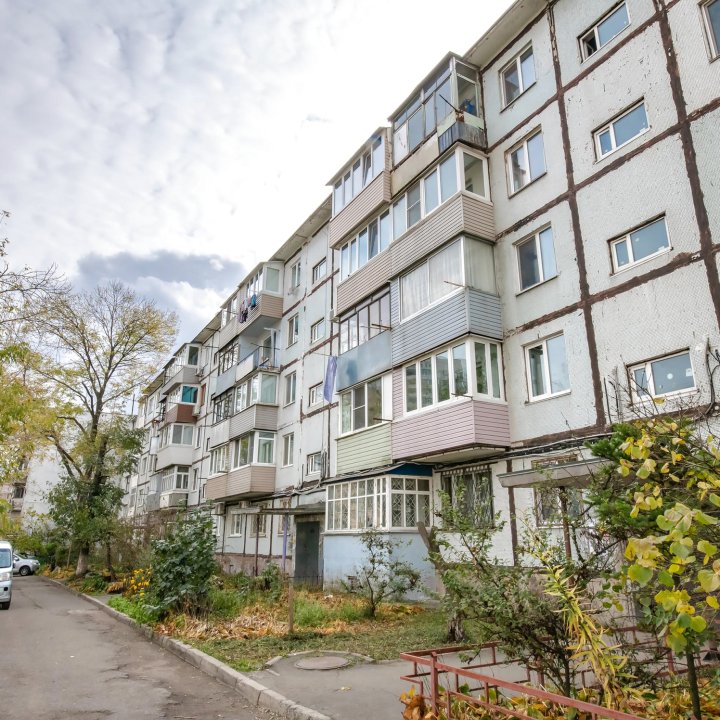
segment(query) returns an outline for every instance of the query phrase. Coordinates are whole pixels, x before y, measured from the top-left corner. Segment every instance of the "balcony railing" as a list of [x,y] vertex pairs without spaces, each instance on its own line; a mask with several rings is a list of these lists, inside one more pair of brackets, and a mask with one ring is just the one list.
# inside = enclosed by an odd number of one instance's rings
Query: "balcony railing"
[[254,371],[258,369],[269,370],[278,370],[280,366],[279,353],[278,349],[270,350],[260,346],[239,361],[236,372],[236,381],[241,380]]

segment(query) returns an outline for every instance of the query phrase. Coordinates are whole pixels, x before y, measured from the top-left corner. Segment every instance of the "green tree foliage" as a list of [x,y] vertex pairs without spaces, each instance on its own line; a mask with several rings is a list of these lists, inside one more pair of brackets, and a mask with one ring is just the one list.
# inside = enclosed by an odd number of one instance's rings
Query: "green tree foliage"
[[56,409],[56,422],[48,434],[61,459],[64,475],[59,489],[51,495],[52,514],[79,549],[76,576],[87,573],[89,553],[93,543],[107,537],[109,525],[119,506],[119,493],[108,485],[132,470],[139,447],[139,435],[131,429],[126,413],[132,394],[156,369],[168,351],[175,334],[176,318],[119,283],[112,282],[89,291],[62,295],[35,324],[43,339],[46,364],[36,370],[51,387]]
[[591,446],[594,453],[611,461],[606,475],[612,479],[609,484],[622,487],[623,505],[617,516],[610,507],[603,508],[610,525],[625,529],[627,537],[625,576],[643,608],[646,620],[676,653],[685,653],[689,670],[689,679],[696,717],[700,718],[699,694],[694,669],[694,655],[707,638],[715,634],[715,617],[719,608],[720,574],[720,449],[712,434],[702,433],[690,419],[682,418],[654,417],[616,428],[608,444]]
[[365,562],[356,569],[357,583],[346,589],[360,593],[366,602],[366,612],[369,617],[375,617],[380,603],[389,599],[399,600],[410,591],[417,588],[420,582],[420,573],[409,563],[399,558],[400,543],[375,530],[365,530],[360,537],[366,553]]
[[212,519],[208,508],[202,507],[179,516],[164,539],[157,540],[152,544],[151,563],[152,574],[150,593],[156,608],[163,614],[171,610],[180,611],[196,614],[207,609],[212,576],[216,573],[215,552],[215,542]]

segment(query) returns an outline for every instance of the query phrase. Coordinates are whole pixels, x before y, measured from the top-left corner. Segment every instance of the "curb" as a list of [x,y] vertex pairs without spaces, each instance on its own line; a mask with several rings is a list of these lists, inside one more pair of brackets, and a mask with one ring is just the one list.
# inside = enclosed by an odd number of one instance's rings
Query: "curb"
[[270,689],[218,660],[180,641],[157,633],[147,626],[141,625],[131,618],[110,607],[98,599],[84,594],[56,580],[43,576],[39,576],[44,581],[54,584],[94,605],[112,617],[130,627],[150,641],[158,645],[207,675],[229,687],[242,696],[252,705],[262,707],[292,720],[333,720],[330,717],[310,708],[298,704],[275,691]]

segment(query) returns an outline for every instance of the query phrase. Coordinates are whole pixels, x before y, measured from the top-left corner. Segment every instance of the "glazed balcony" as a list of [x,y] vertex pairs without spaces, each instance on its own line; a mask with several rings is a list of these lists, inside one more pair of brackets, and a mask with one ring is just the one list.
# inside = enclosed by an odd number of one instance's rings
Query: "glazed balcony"
[[209,478],[206,483],[205,491],[207,499],[213,501],[222,501],[260,496],[271,493],[275,490],[275,482],[276,470],[274,465],[249,465],[238,469]]
[[161,389],[161,395],[166,395],[174,388],[181,384],[198,384],[198,367],[193,365],[185,365],[175,371],[172,375],[165,378],[165,381]]
[[192,465],[193,460],[194,448],[190,445],[175,445],[171,444],[164,447],[158,451],[156,468],[159,470],[173,465],[186,466]]

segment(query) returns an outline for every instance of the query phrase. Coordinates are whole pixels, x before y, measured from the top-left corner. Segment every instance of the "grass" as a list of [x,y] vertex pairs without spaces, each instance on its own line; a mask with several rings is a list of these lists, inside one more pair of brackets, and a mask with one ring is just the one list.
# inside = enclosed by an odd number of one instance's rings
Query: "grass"
[[445,617],[440,610],[422,609],[411,614],[400,614],[382,615],[376,620],[363,620],[349,623],[336,632],[316,632],[299,629],[293,636],[281,635],[272,635],[243,639],[217,639],[203,640],[183,639],[199,649],[240,671],[246,672],[257,669],[273,657],[304,651],[325,651],[329,650],[351,652],[369,656],[377,660],[395,660],[401,652],[446,644],[445,634],[446,624]]

